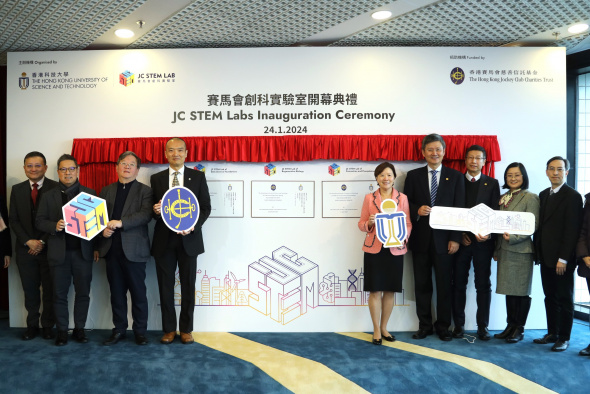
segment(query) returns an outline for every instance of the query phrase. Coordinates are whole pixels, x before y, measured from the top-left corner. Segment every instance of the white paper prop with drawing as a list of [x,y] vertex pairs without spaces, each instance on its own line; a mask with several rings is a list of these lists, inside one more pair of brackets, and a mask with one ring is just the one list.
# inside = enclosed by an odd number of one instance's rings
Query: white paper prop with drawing
[[105,228],[109,220],[105,200],[87,193],[81,192],[75,197],[62,207],[62,211],[65,224],[65,229],[66,233],[79,237],[86,240],[91,240]]
[[407,222],[405,212],[397,212],[397,204],[391,199],[386,199],[381,204],[381,213],[375,215],[375,221],[377,237],[383,244],[383,246],[387,248],[404,246],[403,244],[407,237]]
[[472,208],[458,208],[439,206],[433,207],[430,213],[430,227],[437,229],[442,229],[458,231],[467,231],[484,236],[493,233],[502,233],[506,232],[511,234],[526,235],[532,235],[535,227],[535,217],[533,213],[528,212],[506,211],[494,210],[482,203]]

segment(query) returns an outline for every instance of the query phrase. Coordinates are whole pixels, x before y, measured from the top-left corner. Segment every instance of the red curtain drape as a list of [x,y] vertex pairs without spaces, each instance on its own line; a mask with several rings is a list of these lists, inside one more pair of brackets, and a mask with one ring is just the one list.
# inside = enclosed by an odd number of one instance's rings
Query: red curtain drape
[[[292,135],[279,137],[251,136],[182,137],[187,145],[188,154],[187,161],[192,162],[207,161],[258,162],[330,160],[395,161],[422,161],[421,142],[425,135],[329,135],[307,136]],[[73,139],[72,155],[79,161],[81,183],[99,192],[101,188],[117,180],[113,165],[123,151],[134,151],[144,163],[167,164],[164,153],[166,141],[171,137],[114,138]],[[447,146],[444,164],[461,171],[465,171],[464,158],[466,148],[475,144],[484,147],[487,153],[487,161],[483,172],[494,177],[494,163],[501,160],[500,151],[496,135],[446,135],[444,138]]]

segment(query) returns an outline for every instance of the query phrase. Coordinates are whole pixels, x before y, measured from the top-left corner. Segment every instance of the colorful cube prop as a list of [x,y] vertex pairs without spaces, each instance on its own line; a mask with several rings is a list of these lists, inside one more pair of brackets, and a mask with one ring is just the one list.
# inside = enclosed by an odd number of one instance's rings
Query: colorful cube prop
[[119,79],[121,85],[127,86],[131,85],[134,81],[134,74],[127,70],[120,74]]
[[198,165],[194,167],[194,169],[202,172],[206,172],[206,167],[201,164],[198,164]]
[[334,163],[329,166],[329,174],[333,176],[340,174],[340,166],[335,163]]
[[92,239],[99,233],[105,229],[109,219],[105,200],[89,194],[82,192],[62,207],[64,221],[66,222],[65,231],[69,234],[88,240]]
[[264,173],[268,176],[271,176],[276,174],[276,166],[274,166],[274,165],[270,163],[266,165],[264,169]]

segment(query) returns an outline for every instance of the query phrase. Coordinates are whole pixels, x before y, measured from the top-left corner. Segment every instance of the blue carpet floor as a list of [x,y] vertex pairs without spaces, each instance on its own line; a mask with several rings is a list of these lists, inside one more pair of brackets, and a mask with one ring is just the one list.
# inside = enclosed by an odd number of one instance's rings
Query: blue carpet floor
[[[282,393],[291,391],[254,363],[198,343],[186,346],[177,341],[167,346],[159,344],[160,332],[148,332],[149,346],[136,346],[131,335],[124,341],[112,347],[103,346],[101,342],[111,334],[106,329],[88,332],[89,344],[80,344],[70,341],[66,347],[56,347],[53,342],[39,338],[29,341],[20,340],[22,329],[9,328],[7,320],[0,320],[0,393],[185,393],[189,392],[206,393]],[[269,347],[319,363],[342,376],[354,386],[372,393],[504,393],[512,391],[499,383],[454,363],[435,357],[385,346],[375,346],[363,340],[335,333],[236,333],[230,337],[250,340],[242,342],[266,345],[260,348]],[[464,340],[441,342],[435,335],[419,341],[411,340],[411,333],[395,333],[398,341],[443,352],[489,362],[555,392],[564,393],[587,393],[590,389],[590,357],[580,357],[577,352],[588,345],[590,337],[587,323],[575,322],[570,348],[564,353],[552,353],[549,345],[536,345],[531,340],[545,333],[538,330],[526,330],[524,342],[509,344],[499,340],[468,342]],[[317,383],[318,392],[331,391],[319,382],[306,382],[308,390]],[[289,374],[296,365],[280,366],[281,373]]]

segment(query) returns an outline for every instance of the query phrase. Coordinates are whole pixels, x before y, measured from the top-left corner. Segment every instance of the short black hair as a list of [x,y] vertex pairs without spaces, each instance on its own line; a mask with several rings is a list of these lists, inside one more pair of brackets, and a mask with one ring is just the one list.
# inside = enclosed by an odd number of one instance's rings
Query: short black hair
[[31,151],[33,152],[29,152],[24,158],[23,164],[24,163],[25,163],[28,158],[39,157],[41,157],[43,160],[45,166],[46,164],[46,159],[44,155],[40,152],[36,151]]
[[549,167],[549,165],[552,161],[559,160],[564,161],[565,165],[565,170],[568,171],[569,171],[570,167],[569,161],[561,156],[555,156],[553,157],[547,161],[546,169],[550,168]]
[[424,137],[422,141],[422,150],[425,150],[426,145],[433,142],[441,142],[443,149],[446,150],[446,144],[443,138],[439,134],[433,133]]
[[78,167],[78,163],[77,161],[72,155],[68,154],[62,154],[57,161],[57,166],[59,170],[60,163],[63,161],[69,160],[74,161],[76,167]]
[[479,151],[483,153],[483,156],[484,160],[487,156],[487,155],[485,150],[486,149],[479,145],[473,145],[468,148],[467,149],[465,153],[465,158],[467,158],[468,153],[471,151]]
[[174,140],[178,140],[182,141],[185,147],[185,149],[187,149],[187,145],[185,141],[182,138],[178,137],[174,137],[170,138],[170,139],[166,141],[165,147],[167,150],[167,145],[170,141]]
[[528,189],[529,185],[529,179],[525,167],[522,163],[518,162],[514,162],[507,166],[507,167],[504,173],[504,185],[501,187],[504,189],[509,189],[509,186],[507,184],[507,173],[509,169],[517,167],[519,168],[522,174],[523,179],[523,183],[521,187],[522,190]]
[[386,168],[390,168],[392,171],[395,179],[396,176],[397,178],[396,171],[394,165],[388,162],[384,162],[380,164],[375,168],[374,173],[375,178],[377,178],[379,174],[381,174]]
[[123,152],[119,157],[117,161],[117,165],[118,164],[124,159],[129,156],[133,156],[136,160],[138,170],[139,169],[141,165],[141,160],[134,152],[130,151],[125,151],[127,152]]

